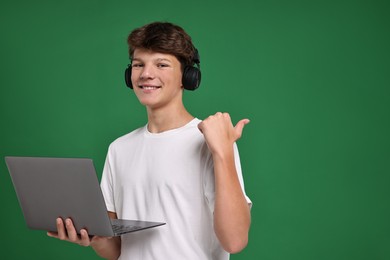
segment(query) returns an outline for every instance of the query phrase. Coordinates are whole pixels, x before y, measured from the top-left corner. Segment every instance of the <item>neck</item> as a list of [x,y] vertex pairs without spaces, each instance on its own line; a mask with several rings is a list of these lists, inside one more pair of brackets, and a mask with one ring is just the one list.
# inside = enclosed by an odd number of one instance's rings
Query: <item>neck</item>
[[154,133],[162,133],[162,132],[178,128],[184,126],[194,118],[185,108],[182,104],[178,107],[167,108],[163,109],[155,109],[147,108],[148,120],[148,128],[149,132]]

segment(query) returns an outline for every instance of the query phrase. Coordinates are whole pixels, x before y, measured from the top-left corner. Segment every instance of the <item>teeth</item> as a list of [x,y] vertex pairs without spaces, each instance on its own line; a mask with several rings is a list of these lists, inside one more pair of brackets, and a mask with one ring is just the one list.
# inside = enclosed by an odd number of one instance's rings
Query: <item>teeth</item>
[[151,86],[141,86],[142,88],[146,90],[151,90],[156,89],[159,87]]

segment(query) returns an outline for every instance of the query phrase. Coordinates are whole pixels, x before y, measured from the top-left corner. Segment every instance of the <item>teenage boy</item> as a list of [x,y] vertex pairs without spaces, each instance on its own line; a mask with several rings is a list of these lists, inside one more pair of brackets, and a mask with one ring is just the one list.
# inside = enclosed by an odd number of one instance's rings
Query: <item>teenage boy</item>
[[251,202],[245,193],[236,141],[240,138],[244,127],[250,121],[246,119],[240,120],[234,127],[228,114],[219,112],[202,121],[189,114],[183,103],[183,89],[195,90],[200,84],[199,55],[189,35],[179,26],[169,23],[155,22],[136,29],[129,34],[128,41],[131,64],[126,71],[126,83],[134,92],[141,104],[146,107],[147,117],[147,124],[115,140],[109,147],[101,182],[101,186],[110,218],[137,219],[167,222],[164,226],[112,238],[95,236],[90,238],[86,230],[82,229],[78,235],[70,219],[57,219],[57,233],[49,232],[49,236],[92,247],[98,255],[108,259],[211,259],[216,260],[229,259],[229,253],[239,252],[247,245],[250,222],[250,208]]

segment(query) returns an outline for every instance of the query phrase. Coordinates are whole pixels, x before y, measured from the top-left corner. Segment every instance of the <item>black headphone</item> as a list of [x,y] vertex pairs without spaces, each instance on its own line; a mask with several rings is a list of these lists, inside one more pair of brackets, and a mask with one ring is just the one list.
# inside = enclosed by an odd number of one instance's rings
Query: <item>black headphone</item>
[[[184,89],[193,91],[199,87],[201,80],[200,61],[200,57],[197,49],[195,49],[195,52],[193,60],[196,66],[192,66],[188,65],[185,66],[183,71],[182,82]],[[133,65],[129,64],[125,71],[125,80],[127,87],[133,89],[133,87],[131,81],[131,72],[132,66]]]

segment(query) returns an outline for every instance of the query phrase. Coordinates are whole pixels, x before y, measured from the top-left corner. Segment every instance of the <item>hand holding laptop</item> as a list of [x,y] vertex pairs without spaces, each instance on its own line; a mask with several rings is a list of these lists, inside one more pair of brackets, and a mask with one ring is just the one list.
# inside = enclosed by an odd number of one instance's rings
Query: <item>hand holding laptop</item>
[[56,238],[77,244],[84,246],[90,246],[93,242],[95,240],[106,239],[110,239],[113,237],[104,237],[96,236],[90,237],[86,229],[82,229],[78,232],[81,234],[79,236],[75,228],[71,219],[69,218],[64,221],[62,218],[57,218],[56,221],[57,228],[57,232],[47,232],[47,235],[51,237]]
[[[121,242],[119,237],[90,236],[86,229],[81,229],[78,233],[70,218],[65,219],[65,221],[61,218],[57,218],[56,221],[57,228],[57,232],[47,232],[48,236],[66,241],[87,247],[89,246],[93,247],[96,252],[101,256],[104,256],[108,259],[114,258],[118,258],[117,253],[121,251],[119,250]],[[109,214],[115,215],[113,212]]]

